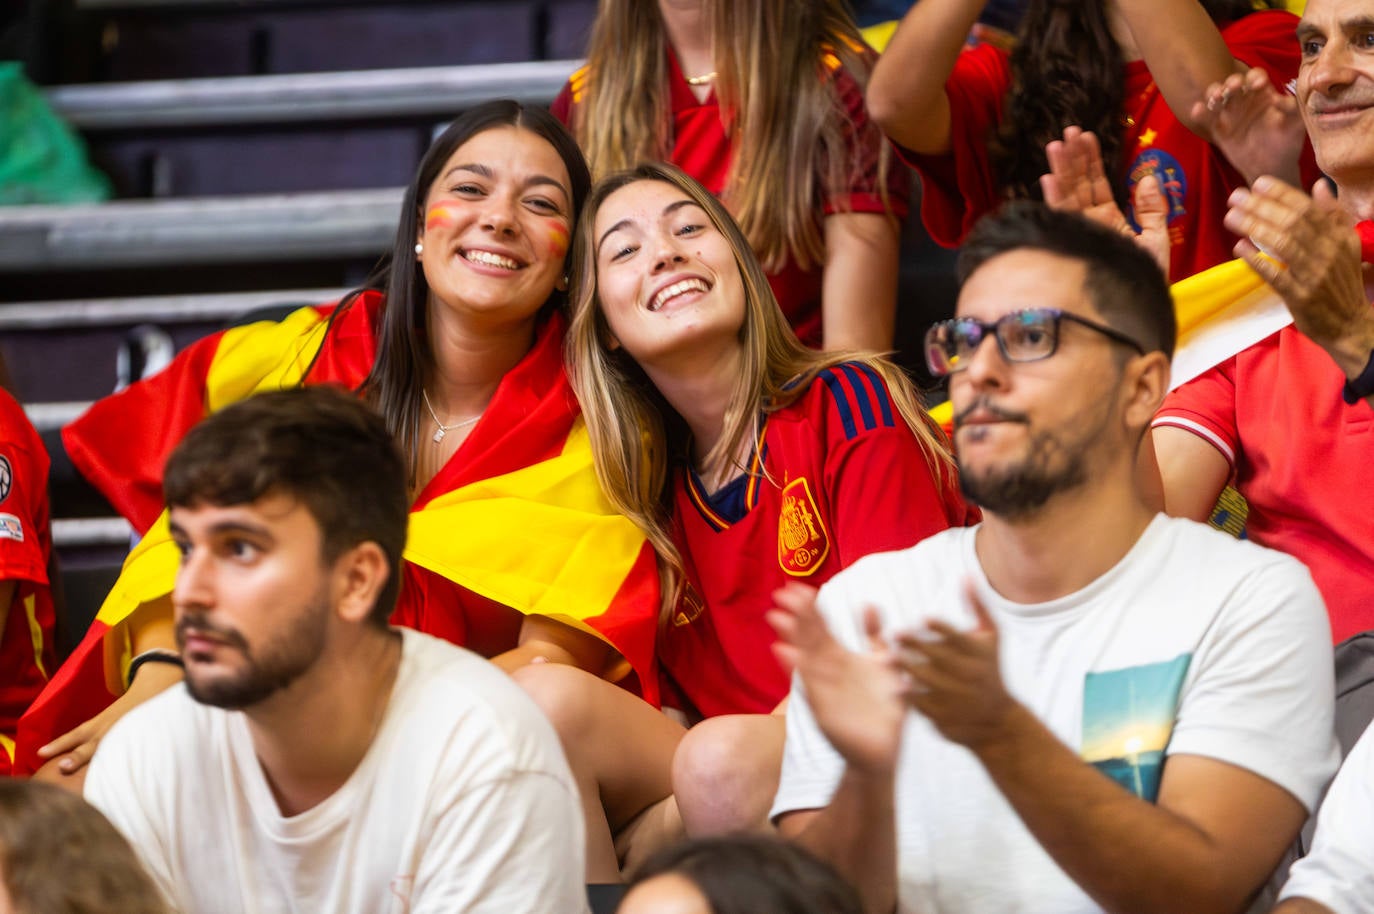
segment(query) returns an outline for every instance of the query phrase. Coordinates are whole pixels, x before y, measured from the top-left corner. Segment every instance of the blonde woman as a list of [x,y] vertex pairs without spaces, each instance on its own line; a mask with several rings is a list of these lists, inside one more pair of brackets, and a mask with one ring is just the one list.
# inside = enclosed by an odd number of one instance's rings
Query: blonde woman
[[691,731],[625,692],[571,668],[528,666],[516,675],[555,720],[583,794],[589,841],[589,881],[615,881],[622,863],[677,836],[762,827],[776,786],[783,739],[782,707],[790,680],[771,652],[773,635],[764,618],[775,590],[793,579],[818,585],[866,553],[903,548],[966,518],[942,438],[925,418],[911,385],[899,371],[878,356],[817,353],[802,346],[788,328],[748,242],[715,197],[672,165],[647,165],[611,176],[594,188],[578,229],[568,362],[592,440],[598,475],[613,504],[637,523],[657,549],[664,596],[657,651],[664,701],[698,723]]
[[873,58],[841,0],[601,0],[587,55],[587,65],[575,73],[551,110],[572,128],[597,176],[652,159],[670,160],[726,201],[764,267],[776,298],[800,338],[811,346],[884,350],[893,345],[900,220],[906,213],[907,175],[901,164],[894,164],[882,136],[866,115],[862,93]]

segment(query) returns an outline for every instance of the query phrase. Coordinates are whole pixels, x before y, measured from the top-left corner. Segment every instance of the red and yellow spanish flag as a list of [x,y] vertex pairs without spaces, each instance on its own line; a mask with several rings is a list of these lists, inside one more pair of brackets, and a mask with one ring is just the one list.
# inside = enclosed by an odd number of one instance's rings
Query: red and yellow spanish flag
[[[657,703],[656,676],[651,669],[658,608],[658,581],[652,549],[637,528],[607,502],[593,471],[589,439],[560,359],[565,320],[555,314],[541,329],[530,353],[504,377],[483,417],[460,448],[460,456],[441,469],[413,504],[405,560],[487,600],[526,614],[545,614],[600,636],[617,651],[617,667],[603,672],[612,679],[634,672],[647,701]],[[162,466],[176,443],[202,416],[258,392],[310,383],[337,383],[356,390],[372,366],[383,299],[367,292],[348,307],[305,307],[280,322],[263,322],[221,332],[189,347],[163,372],[99,402],[63,432],[65,443],[76,467],[145,535],[131,555],[85,638],[19,724],[16,773],[30,773],[39,765],[35,749],[97,714],[121,692],[130,652],[124,624],[141,605],[170,594],[179,558],[167,532],[161,492]]]

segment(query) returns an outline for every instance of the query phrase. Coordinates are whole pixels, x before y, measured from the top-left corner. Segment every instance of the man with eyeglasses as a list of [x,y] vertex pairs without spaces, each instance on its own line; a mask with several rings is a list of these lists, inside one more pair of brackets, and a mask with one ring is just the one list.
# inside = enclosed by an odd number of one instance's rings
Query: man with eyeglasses
[[795,584],[777,594],[778,654],[796,666],[781,784],[772,812],[781,830],[839,866],[863,892],[869,912],[1241,911],[1252,902],[1314,805],[1336,763],[1325,609],[1307,571],[1293,558],[1151,510],[1135,469],[1138,446],[1167,386],[1175,326],[1168,290],[1154,262],[1121,235],[1033,204],[1012,204],[974,230],[961,258],[957,318],[936,325],[925,338],[929,368],[949,377],[961,485],[984,512],[982,525],[940,533],[909,550],[866,557],[816,592]]

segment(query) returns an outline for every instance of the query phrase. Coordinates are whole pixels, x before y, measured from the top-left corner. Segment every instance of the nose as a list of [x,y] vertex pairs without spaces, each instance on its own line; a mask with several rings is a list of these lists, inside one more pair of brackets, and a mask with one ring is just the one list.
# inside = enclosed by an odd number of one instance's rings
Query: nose
[[518,224],[513,213],[514,206],[512,202],[500,194],[492,194],[487,200],[483,213],[482,226],[487,230],[503,235],[512,235],[516,233]]
[[654,239],[654,255],[652,268],[655,273],[665,271],[685,262],[687,258],[675,237],[666,232],[659,232]]
[[964,368],[950,379],[952,385],[957,378],[963,378],[980,390],[1005,386],[1008,364],[1002,354],[994,333],[990,332],[985,334],[975,347],[964,356]]

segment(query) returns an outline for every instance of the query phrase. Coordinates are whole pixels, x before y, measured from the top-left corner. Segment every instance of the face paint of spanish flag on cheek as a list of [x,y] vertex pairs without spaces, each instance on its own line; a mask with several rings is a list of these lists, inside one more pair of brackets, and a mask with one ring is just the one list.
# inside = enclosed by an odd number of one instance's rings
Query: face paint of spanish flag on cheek
[[456,210],[450,201],[441,200],[430,207],[427,212],[425,226],[427,231],[451,227],[455,224],[457,217]]
[[552,258],[563,258],[568,250],[570,235],[568,227],[560,220],[547,220],[549,243],[549,252]]

